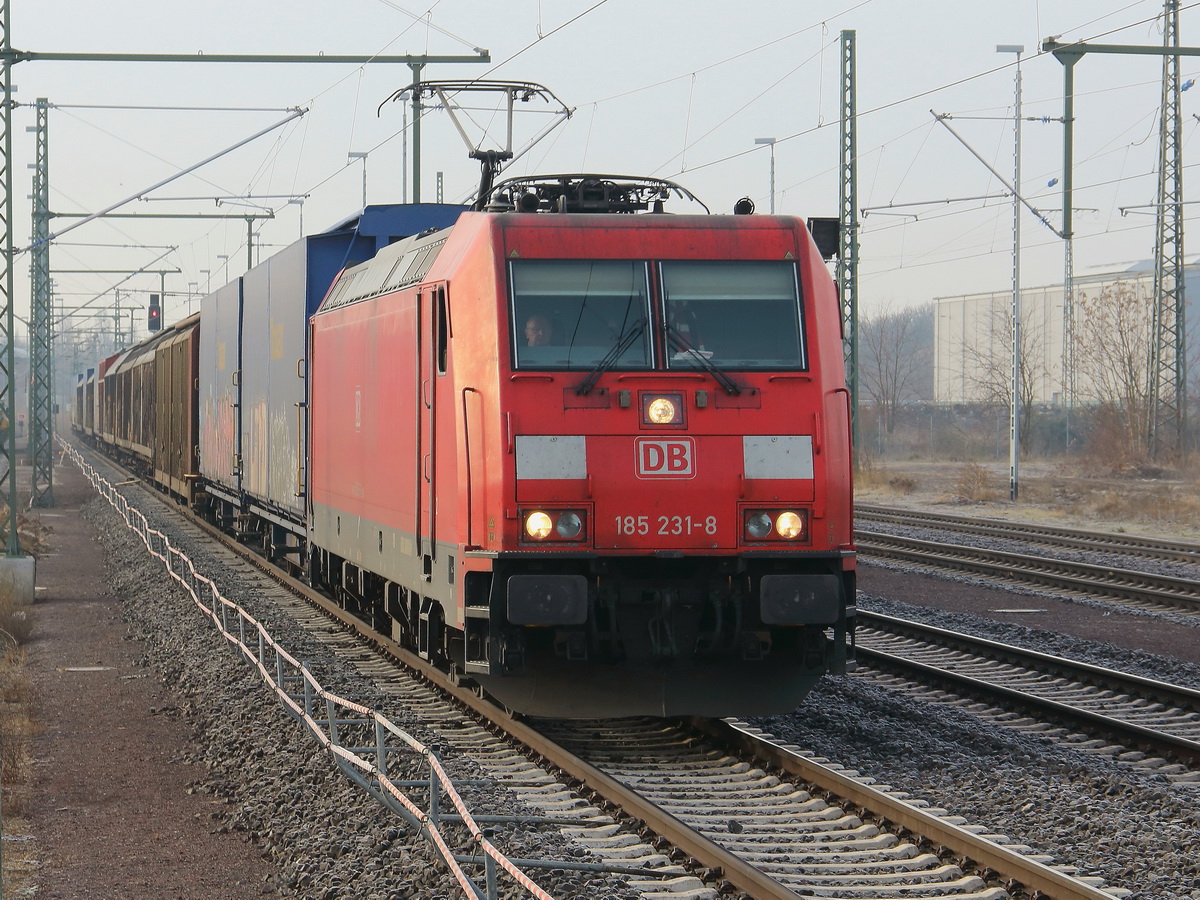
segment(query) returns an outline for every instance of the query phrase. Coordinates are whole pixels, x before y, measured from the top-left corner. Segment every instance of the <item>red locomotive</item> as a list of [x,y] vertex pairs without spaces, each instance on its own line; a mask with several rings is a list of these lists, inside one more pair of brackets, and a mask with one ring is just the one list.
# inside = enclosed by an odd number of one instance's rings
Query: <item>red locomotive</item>
[[806,227],[794,217],[666,215],[665,203],[694,197],[669,181],[581,175],[512,180],[487,191],[476,212],[441,205],[373,207],[321,234],[307,237],[201,301],[201,313],[108,358],[79,380],[75,428],[139,466],[146,476],[333,594],[381,630],[522,713],[559,716],[764,714],[792,710],[823,674],[853,667],[855,595],[849,421],[836,288]]
[[668,182],[600,175],[506,181],[450,228],[398,241],[341,273],[311,321],[309,370],[308,551],[310,576],[424,656],[478,682],[504,705],[532,715],[715,715],[781,712],[794,708],[823,673],[845,671],[853,664],[854,574],[849,416],[836,288],[803,222],[790,217],[666,215],[662,202],[685,191]]

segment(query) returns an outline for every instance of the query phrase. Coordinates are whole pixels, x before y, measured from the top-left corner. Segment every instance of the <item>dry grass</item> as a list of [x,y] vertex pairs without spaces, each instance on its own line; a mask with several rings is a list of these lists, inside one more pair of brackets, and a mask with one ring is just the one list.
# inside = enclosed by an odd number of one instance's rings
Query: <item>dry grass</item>
[[[49,546],[49,537],[52,533],[52,528],[43,524],[39,518],[18,514],[17,519],[17,530],[20,546],[24,552],[36,558],[44,554]],[[8,504],[0,502],[0,523],[7,525],[9,513]],[[0,539],[7,540],[7,527],[0,528]]]
[[1049,460],[1043,459],[1021,460],[1019,499],[1014,504],[1008,497],[1008,463],[1001,460],[973,463],[927,457],[918,459],[877,461],[868,473],[856,472],[855,491],[859,502],[933,507],[969,503],[984,507],[978,511],[984,515],[1040,521],[1093,530],[1104,530],[1200,541],[1200,467],[1170,470],[1145,466],[1105,466],[1093,459]]
[[[15,785],[26,784],[30,773],[29,741],[32,733],[29,711],[32,689],[25,666],[25,653],[23,649],[15,649],[6,653],[0,661],[0,784],[10,790]],[[5,810],[11,812],[11,805],[6,792]]]
[[26,603],[16,601],[9,595],[0,590],[0,653],[15,648],[27,642],[33,630],[33,617],[31,607]]
[[27,807],[32,777],[32,763],[30,747],[34,727],[29,712],[32,700],[32,688],[25,664],[25,649],[0,650],[0,788],[3,810],[4,868],[2,885],[5,897],[31,896],[36,893],[35,876],[38,860],[29,825],[22,817]]
[[893,491],[898,494],[905,495],[910,495],[914,493],[918,490],[919,484],[915,478],[905,475],[895,475],[887,479],[887,486]]
[[895,472],[875,465],[868,459],[862,463],[855,474],[855,481],[856,489],[860,491],[868,489],[886,494],[901,495],[911,495],[919,489],[920,483],[916,478],[909,474]]
[[[26,654],[23,645],[32,634],[34,619],[30,597],[19,596],[12,582],[0,583],[0,790],[2,794],[4,854],[0,887],[6,897],[31,896],[36,894],[37,849],[28,823],[21,817],[27,807],[32,779],[31,741],[34,731],[31,715],[32,687],[26,665]],[[36,558],[48,550],[49,528],[43,526],[38,519],[18,516],[17,528],[22,550]],[[7,522],[8,507],[0,502],[0,521]],[[6,539],[6,534],[0,533],[0,540]]]
[[4,851],[4,894],[5,898],[35,897],[39,893],[36,881],[39,862],[37,851],[29,822],[23,818],[11,815],[6,807],[5,812],[4,831],[7,841]]
[[970,503],[990,502],[999,499],[1001,495],[994,478],[987,468],[976,463],[967,463],[960,468],[951,490],[952,500],[957,502]]
[[1150,524],[1160,527],[1194,527],[1200,520],[1200,498],[1194,488],[1186,490],[1177,485],[1158,484],[1137,490],[1104,489],[1085,499],[1084,508],[1103,520]]
[[34,619],[31,603],[32,598],[20,596],[11,582],[4,582],[0,572],[0,653],[5,653],[27,642],[32,633]]

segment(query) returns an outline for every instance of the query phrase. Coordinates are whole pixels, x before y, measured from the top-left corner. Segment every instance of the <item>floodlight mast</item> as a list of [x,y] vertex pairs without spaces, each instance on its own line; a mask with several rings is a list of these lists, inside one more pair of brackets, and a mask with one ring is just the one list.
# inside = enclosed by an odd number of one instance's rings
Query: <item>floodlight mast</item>
[[770,151],[769,185],[770,195],[769,211],[771,215],[775,215],[776,211],[775,200],[776,191],[775,188],[775,145],[777,141],[775,137],[754,138],[755,145],[769,145]]
[[1025,46],[1017,44],[997,44],[997,53],[1015,53],[1016,59],[1014,114],[1014,166],[1012,212],[1013,246],[1012,257],[1011,338],[1012,345],[1011,362],[1010,423],[1010,500],[1015,503],[1018,499],[1019,487],[1021,368],[1021,316],[1020,275],[1021,241],[1020,233],[1021,191],[1021,58]]

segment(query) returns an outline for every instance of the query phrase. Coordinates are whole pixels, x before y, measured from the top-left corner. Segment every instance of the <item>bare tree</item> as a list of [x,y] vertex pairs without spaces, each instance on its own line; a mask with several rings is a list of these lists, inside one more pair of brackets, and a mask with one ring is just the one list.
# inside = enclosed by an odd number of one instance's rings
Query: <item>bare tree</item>
[[919,400],[923,391],[927,392],[932,370],[932,304],[895,310],[886,305],[878,314],[860,320],[860,350],[859,367],[860,383],[875,405],[888,435],[894,433],[898,411],[902,404]]
[[[994,404],[1011,412],[1013,396],[1013,360],[1012,309],[1010,303],[997,301],[992,304],[989,315],[980,318],[980,331],[975,340],[964,340],[960,349],[964,370],[964,379],[970,388],[970,394],[979,402]],[[1019,376],[1017,399],[1020,429],[1020,449],[1028,454],[1033,439],[1031,423],[1038,386],[1047,379],[1046,342],[1043,328],[1032,319],[1027,319],[1023,314],[1018,346]]]
[[1075,302],[1076,368],[1079,378],[1081,397],[1103,407],[1108,420],[1117,423],[1125,454],[1139,456],[1146,450],[1145,442],[1151,392],[1149,363],[1151,350],[1153,296],[1144,284],[1117,282],[1102,286],[1097,293],[1081,292]]

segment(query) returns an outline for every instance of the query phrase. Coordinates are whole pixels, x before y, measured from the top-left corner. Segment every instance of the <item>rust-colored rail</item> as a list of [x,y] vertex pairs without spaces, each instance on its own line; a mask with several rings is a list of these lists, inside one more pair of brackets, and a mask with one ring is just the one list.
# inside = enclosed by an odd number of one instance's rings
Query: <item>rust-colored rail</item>
[[1077,593],[1149,603],[1200,613],[1200,581],[1157,575],[1118,568],[981,548],[861,531],[856,532],[858,556],[894,559],[944,569],[971,572],[1005,580],[1036,584]]

